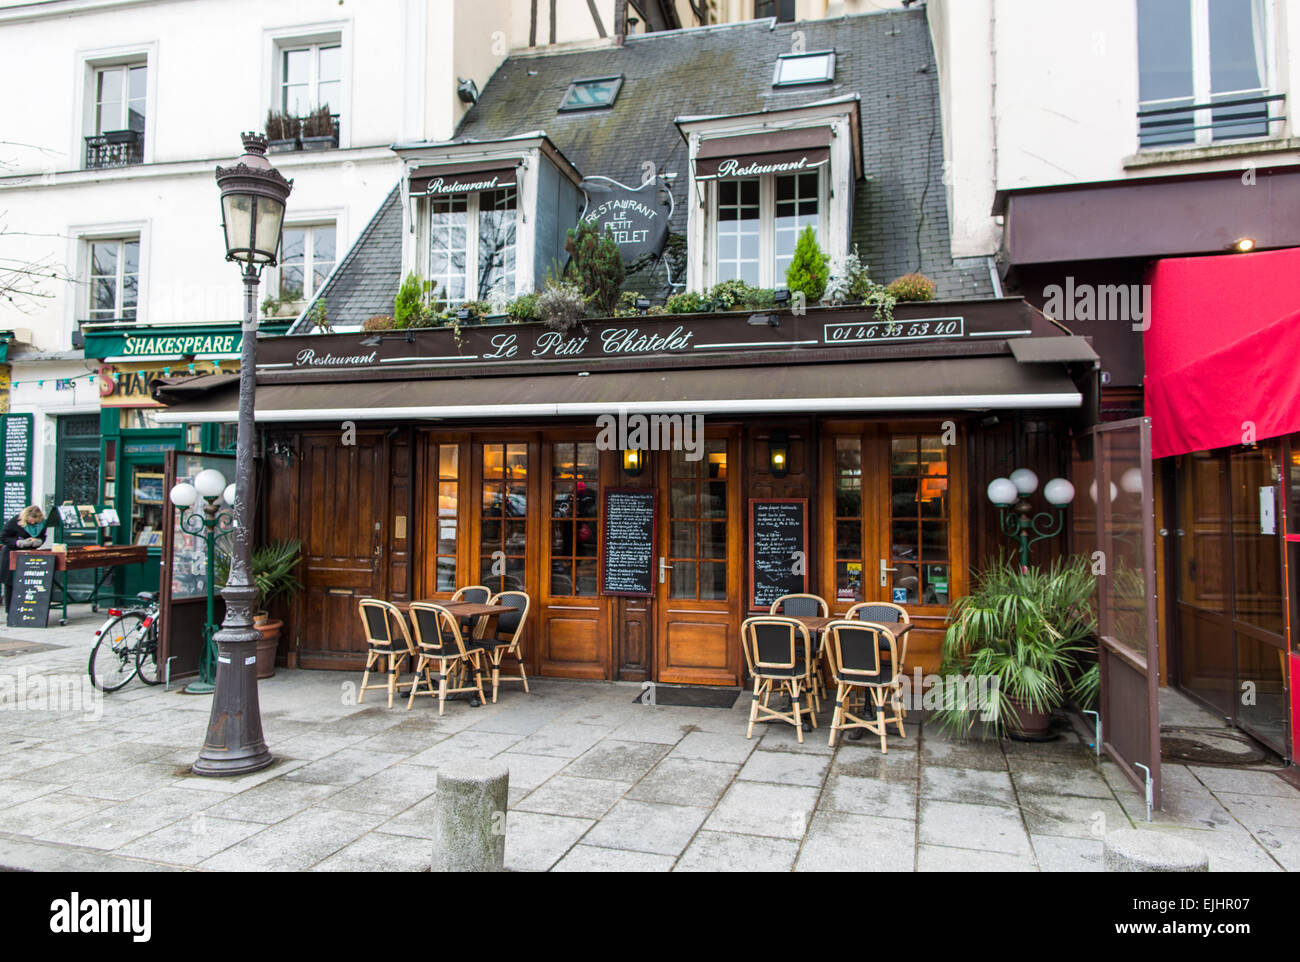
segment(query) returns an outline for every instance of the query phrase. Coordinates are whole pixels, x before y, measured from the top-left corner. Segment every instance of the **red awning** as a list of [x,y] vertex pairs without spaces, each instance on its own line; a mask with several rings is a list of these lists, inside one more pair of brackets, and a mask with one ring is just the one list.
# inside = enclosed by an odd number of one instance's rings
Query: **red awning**
[[1162,457],[1241,444],[1300,431],[1300,264],[1300,248],[1252,254],[1162,260],[1153,268],[1147,330],[1144,335],[1146,412],[1152,419],[1152,456]]
[[828,161],[832,130],[827,126],[821,126],[709,139],[702,142],[697,155],[695,167],[697,180],[756,176],[768,173],[790,173],[817,169]]

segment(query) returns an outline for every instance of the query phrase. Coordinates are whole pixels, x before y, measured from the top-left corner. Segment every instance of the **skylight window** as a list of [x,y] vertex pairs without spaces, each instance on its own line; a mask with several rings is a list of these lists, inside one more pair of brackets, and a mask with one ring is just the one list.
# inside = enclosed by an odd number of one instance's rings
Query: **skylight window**
[[835,62],[834,50],[811,53],[780,55],[777,61],[772,86],[790,86],[831,82],[834,78]]
[[558,111],[575,111],[605,108],[612,106],[623,83],[622,75],[611,77],[595,78],[573,81],[568,88]]

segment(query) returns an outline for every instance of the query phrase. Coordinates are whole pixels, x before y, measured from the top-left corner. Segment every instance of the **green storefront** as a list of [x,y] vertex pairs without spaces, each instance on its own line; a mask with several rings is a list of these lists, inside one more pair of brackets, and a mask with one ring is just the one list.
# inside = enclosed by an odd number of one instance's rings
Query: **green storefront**
[[[158,423],[156,413],[163,408],[150,397],[149,383],[156,378],[212,373],[238,373],[242,333],[238,323],[211,325],[83,325],[85,357],[99,361],[101,489],[100,506],[115,508],[121,522],[113,531],[113,543],[147,545],[148,563],[124,567],[116,573],[115,593],[125,597],[158,589],[163,523],[169,515],[165,476],[169,452],[185,450],[209,453],[232,453],[235,445],[235,425],[213,424],[174,425]],[[262,333],[282,334],[288,323],[262,325]]]

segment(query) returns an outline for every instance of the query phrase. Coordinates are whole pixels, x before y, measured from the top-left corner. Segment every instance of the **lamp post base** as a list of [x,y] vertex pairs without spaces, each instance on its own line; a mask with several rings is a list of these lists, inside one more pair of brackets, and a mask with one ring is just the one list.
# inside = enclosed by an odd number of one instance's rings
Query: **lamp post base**
[[195,695],[212,694],[215,690],[215,685],[202,681],[190,683],[183,691],[184,694]]
[[[235,776],[260,770],[270,765],[274,759],[264,741],[261,724],[256,673],[256,646],[261,634],[246,622],[220,630],[215,639],[218,647],[215,690],[205,743],[191,770],[198,776]],[[256,589],[242,587],[226,589],[236,619],[246,617],[246,606],[237,604],[234,596],[251,596]]]

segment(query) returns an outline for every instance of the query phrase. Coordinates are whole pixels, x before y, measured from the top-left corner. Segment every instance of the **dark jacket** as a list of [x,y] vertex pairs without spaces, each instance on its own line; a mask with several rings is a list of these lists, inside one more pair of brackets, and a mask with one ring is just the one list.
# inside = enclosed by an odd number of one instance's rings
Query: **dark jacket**
[[46,530],[52,522],[52,518],[47,515],[38,535],[30,535],[20,522],[17,515],[5,522],[0,532],[0,579],[7,583],[12,576],[10,569],[9,555],[11,551],[16,550],[18,541],[34,537],[43,538]]

